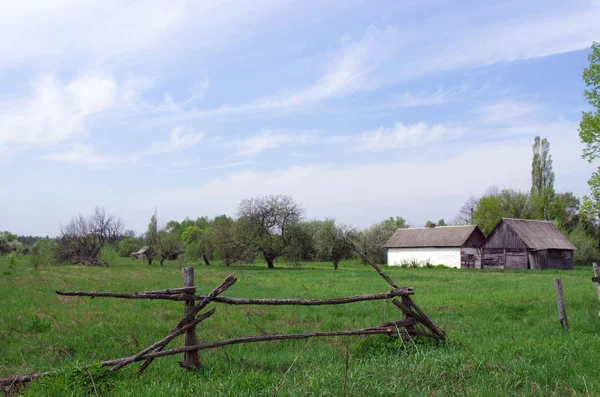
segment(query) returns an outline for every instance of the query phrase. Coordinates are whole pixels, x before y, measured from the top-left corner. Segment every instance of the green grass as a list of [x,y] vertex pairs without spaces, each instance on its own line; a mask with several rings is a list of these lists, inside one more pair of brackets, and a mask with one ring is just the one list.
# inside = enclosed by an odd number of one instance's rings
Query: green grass
[[[591,268],[578,268],[573,271],[490,271],[425,268],[385,268],[396,284],[415,287],[415,302],[450,336],[445,344],[403,344],[385,337],[343,337],[237,345],[201,352],[202,370],[188,371],[179,368],[180,355],[157,359],[140,378],[135,373],[136,365],[112,375],[101,368],[80,369],[83,365],[131,355],[159,339],[182,317],[183,308],[181,302],[58,297],[53,290],[114,291],[136,291],[181,286],[180,263],[167,261],[163,267],[124,259],[110,268],[87,268],[72,266],[41,267],[36,272],[27,257],[20,257],[12,269],[4,256],[0,258],[0,377],[44,371],[59,371],[58,375],[34,381],[23,391],[23,395],[78,396],[83,395],[140,396],[252,395],[313,396],[343,396],[347,344],[350,356],[346,395],[355,396],[436,396],[459,395],[503,396],[600,395],[600,333],[599,302],[591,279]],[[196,265],[196,283],[202,293],[216,287],[228,273],[235,271],[238,281],[225,295],[235,297],[324,298],[383,292],[390,289],[371,267],[344,262],[336,272],[326,263],[312,263],[297,267],[280,264],[274,271],[261,264],[230,267]],[[217,312],[197,329],[200,341],[207,341],[259,334],[338,330],[367,327],[401,318],[391,302],[376,301],[325,307],[216,306]],[[559,325],[552,278],[561,276],[571,330],[566,332]]]

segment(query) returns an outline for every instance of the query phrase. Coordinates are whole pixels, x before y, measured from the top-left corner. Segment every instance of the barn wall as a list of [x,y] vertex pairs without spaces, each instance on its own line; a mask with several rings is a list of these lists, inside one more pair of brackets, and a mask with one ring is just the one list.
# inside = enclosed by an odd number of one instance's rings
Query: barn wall
[[441,264],[450,267],[460,268],[461,264],[461,248],[457,247],[439,248],[430,247],[426,248],[387,248],[388,265],[393,266],[400,266],[403,262],[407,262],[413,260],[424,262],[429,261],[432,265],[437,265]]
[[492,232],[487,238],[482,247],[486,249],[517,249],[522,250],[526,249],[526,247],[519,237],[502,221]]
[[469,237],[465,242],[463,245],[463,249],[466,248],[477,248],[481,247],[485,239],[484,235],[480,232],[478,228],[477,229],[473,231]]
[[573,269],[573,251],[569,250],[548,250],[548,268],[555,269],[562,269],[569,270]]
[[484,269],[496,269],[519,270],[528,269],[527,262],[528,258],[525,250],[517,249],[485,249],[483,255],[482,260]]
[[461,268],[476,268],[478,263],[480,259],[478,255],[478,248],[463,247],[461,250]]

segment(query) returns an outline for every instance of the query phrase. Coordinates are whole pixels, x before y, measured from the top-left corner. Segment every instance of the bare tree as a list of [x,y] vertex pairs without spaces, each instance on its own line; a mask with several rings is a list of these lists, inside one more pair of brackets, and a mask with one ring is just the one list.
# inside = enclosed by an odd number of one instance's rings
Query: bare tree
[[88,218],[80,214],[73,218],[65,225],[61,227],[60,234],[57,242],[56,255],[55,259],[59,262],[94,264],[99,264],[98,258],[105,245],[119,240],[123,232],[123,225],[120,219],[113,215],[107,215],[103,208],[97,207],[93,215]]
[[290,247],[295,237],[294,228],[302,218],[304,211],[300,204],[296,203],[290,196],[272,195],[241,200],[238,210],[238,215],[246,227],[242,231],[247,242],[262,254],[269,268],[274,268],[274,260],[278,257],[285,254],[286,250]]
[[476,197],[472,196],[466,200],[462,207],[460,209],[456,217],[451,224],[458,225],[466,225],[473,224],[473,215],[477,207],[479,201]]

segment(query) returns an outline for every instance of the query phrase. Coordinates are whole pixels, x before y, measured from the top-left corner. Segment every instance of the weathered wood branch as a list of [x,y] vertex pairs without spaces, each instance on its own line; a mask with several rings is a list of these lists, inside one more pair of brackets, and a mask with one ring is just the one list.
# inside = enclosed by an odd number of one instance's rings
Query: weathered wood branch
[[[197,351],[211,349],[229,345],[295,339],[303,339],[315,337],[349,336],[368,335],[383,335],[396,336],[401,329],[414,323],[414,319],[405,319],[394,322],[387,323],[374,327],[363,329],[347,331],[315,332],[296,334],[288,334],[257,336],[237,338],[226,340],[189,346],[167,350],[155,351],[136,358],[134,362],[137,361],[149,360],[161,357],[183,353],[189,351]],[[0,386],[7,386],[25,383],[41,377],[51,375],[49,372],[9,377],[0,380]],[[129,357],[101,362],[100,365],[106,367],[115,367],[123,362],[130,361],[132,357]],[[420,334],[431,337],[431,335],[414,330],[415,336]],[[90,367],[84,365],[84,369]]]
[[[383,300],[400,296],[414,295],[414,289],[407,287],[401,287],[390,292],[377,294],[369,294],[342,298],[320,299],[263,299],[241,298],[234,298],[218,296],[212,299],[213,302],[232,305],[273,305],[271,306],[286,305],[313,306],[320,305],[331,305],[352,303],[361,301],[378,300]],[[184,301],[188,300],[201,301],[207,297],[202,295],[186,296],[179,296],[159,294],[152,294],[144,295],[137,293],[89,292],[72,291],[74,292],[56,291],[57,295],[68,296],[101,297],[108,297],[130,299],[161,299],[179,301]]]
[[[192,322],[197,314],[212,301],[215,297],[224,292],[237,281],[233,272],[217,287],[213,290],[199,303],[192,308],[175,326],[170,333],[171,333],[179,329]],[[138,370],[138,374],[141,374],[152,362],[153,358],[149,358],[142,364]],[[159,352],[165,347],[168,342],[163,342],[155,348],[155,352]]]
[[171,332],[164,338],[156,342],[150,346],[131,357],[123,361],[114,367],[109,370],[116,371],[129,364],[134,362],[141,357],[150,352],[153,351],[159,347],[165,346],[172,340],[176,337],[186,332],[214,314],[215,310],[214,308],[209,311],[200,315],[190,323],[178,329]]
[[18,385],[30,382],[38,378],[50,375],[50,372],[43,372],[45,373],[40,373],[25,375],[10,376],[2,379],[0,379],[0,387],[10,387],[14,385]]
[[[303,339],[315,337],[349,336],[360,335],[388,335],[392,336],[398,333],[398,329],[403,327],[410,322],[401,320],[384,327],[381,326],[363,329],[347,331],[315,332],[296,334],[288,334],[259,336],[245,337],[195,345],[149,353],[137,359],[139,361],[178,354],[188,351],[197,351],[216,348],[229,345],[251,343],[283,340],[296,339]],[[114,366],[120,363],[123,359],[106,361],[101,363],[102,366]]]
[[365,255],[356,246],[352,240],[352,239],[347,236],[345,236],[346,243],[367,263],[377,271],[380,275],[380,276],[386,280],[386,282],[395,289],[400,289],[389,276],[381,270],[379,266],[377,266]]
[[408,317],[412,317],[429,329],[437,338],[442,339],[446,338],[445,332],[435,325],[415,303],[408,297],[403,297],[404,301],[405,302],[401,302],[395,299],[391,302],[398,308]]
[[194,294],[196,290],[196,286],[191,286],[189,287],[172,288],[170,289],[158,290],[144,291],[133,293],[136,294],[152,294],[150,295],[161,294],[173,295],[184,294]]

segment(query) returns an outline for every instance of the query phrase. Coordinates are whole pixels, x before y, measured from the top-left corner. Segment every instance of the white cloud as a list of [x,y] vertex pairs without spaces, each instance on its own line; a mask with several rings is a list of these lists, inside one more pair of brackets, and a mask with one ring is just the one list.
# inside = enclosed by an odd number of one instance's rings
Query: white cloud
[[90,165],[105,165],[117,163],[123,161],[123,159],[118,157],[102,155],[96,152],[91,144],[72,144],[69,150],[62,152],[57,152],[42,156],[43,158],[60,162],[83,164]]
[[280,147],[287,144],[305,144],[310,143],[314,140],[311,136],[305,133],[295,133],[277,132],[266,130],[254,136],[242,140],[238,145],[238,154],[246,156],[254,156],[263,151]]
[[146,150],[138,155],[148,155],[170,153],[181,151],[199,144],[202,140],[204,134],[200,132],[201,133],[194,132],[194,130],[180,125],[172,129],[169,134],[168,138],[166,142],[153,142]]
[[95,72],[90,72],[63,83],[52,75],[40,76],[31,82],[32,94],[28,97],[0,102],[0,146],[31,147],[61,143],[83,136],[86,131],[86,122],[90,117],[100,113],[120,108],[133,106],[137,99],[138,93],[146,86],[140,81],[117,82],[113,77]]
[[443,124],[431,125],[421,122],[407,125],[401,123],[396,123],[393,127],[389,128],[380,127],[374,130],[362,133],[359,138],[359,147],[363,150],[368,150],[381,151],[412,147],[424,145],[429,145],[458,138],[466,131],[463,129],[454,127]]
[[503,101],[492,104],[481,106],[475,110],[478,115],[480,121],[486,124],[491,124],[495,125],[502,124],[513,124],[525,122],[530,122],[536,115],[540,108],[539,106],[534,104],[514,101]]
[[391,56],[399,45],[399,36],[397,30],[392,27],[381,30],[375,27],[369,27],[363,37],[354,41],[345,36],[341,47],[333,54],[321,76],[313,83],[305,87],[285,91],[241,105],[224,105],[214,111],[218,113],[228,113],[273,110],[288,110],[296,107],[313,104],[329,99],[349,95],[357,92],[376,88],[378,84],[376,73],[379,66]]
[[449,102],[455,99],[467,91],[469,87],[465,84],[459,88],[447,90],[440,86],[437,90],[431,93],[427,93],[423,91],[414,92],[408,91],[395,95],[390,100],[388,105],[395,108],[404,108],[419,107],[441,105]]

